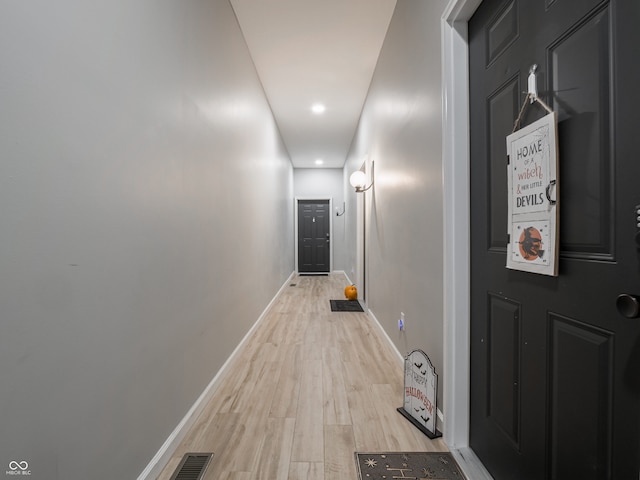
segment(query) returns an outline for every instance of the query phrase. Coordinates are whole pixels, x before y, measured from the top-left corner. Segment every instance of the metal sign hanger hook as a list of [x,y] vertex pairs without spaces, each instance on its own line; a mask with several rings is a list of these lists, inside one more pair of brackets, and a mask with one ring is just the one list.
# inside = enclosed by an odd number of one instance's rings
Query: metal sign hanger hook
[[537,64],[533,64],[529,69],[528,84],[528,94],[530,98],[530,103],[532,104],[536,101],[538,94],[537,89],[537,85],[536,72],[538,67]]

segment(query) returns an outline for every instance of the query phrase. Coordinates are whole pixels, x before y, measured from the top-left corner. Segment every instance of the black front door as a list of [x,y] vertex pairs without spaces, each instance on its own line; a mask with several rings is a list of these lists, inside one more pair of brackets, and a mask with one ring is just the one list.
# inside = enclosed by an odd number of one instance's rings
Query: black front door
[[[471,138],[471,446],[496,480],[524,479],[637,480],[640,468],[640,318],[634,318],[635,296],[640,294],[640,134],[636,133],[640,94],[640,3],[636,0],[485,0],[469,22]],[[527,78],[531,64],[537,64],[539,96],[558,113],[560,241],[559,277],[551,277],[506,269],[507,213],[506,136],[511,132],[527,89]],[[535,105],[527,108],[524,126],[547,113]]]
[[298,200],[298,271],[301,273],[328,273],[330,270],[330,225],[329,200]]

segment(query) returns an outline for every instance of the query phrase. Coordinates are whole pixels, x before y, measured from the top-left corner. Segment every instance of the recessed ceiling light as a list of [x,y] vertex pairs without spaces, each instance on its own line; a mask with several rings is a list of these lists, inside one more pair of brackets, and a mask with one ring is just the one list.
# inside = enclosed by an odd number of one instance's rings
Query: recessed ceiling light
[[324,163],[322,159],[316,159],[315,162],[316,165],[322,165]]
[[327,107],[323,104],[319,103],[316,103],[312,105],[311,109],[313,113],[317,114],[321,114],[325,112],[326,108]]

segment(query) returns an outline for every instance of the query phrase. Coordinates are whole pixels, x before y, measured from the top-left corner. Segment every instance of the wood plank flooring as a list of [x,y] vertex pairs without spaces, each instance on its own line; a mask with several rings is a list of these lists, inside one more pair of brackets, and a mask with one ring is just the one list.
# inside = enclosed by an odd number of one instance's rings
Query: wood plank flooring
[[330,311],[329,299],[344,299],[343,289],[348,284],[342,273],[325,276],[297,276],[277,299],[225,376],[213,397],[158,479],[169,480],[185,452],[215,452],[214,458],[205,475],[204,480],[357,480],[354,452],[415,451],[446,451],[447,447],[441,439],[432,441],[414,427],[395,410],[402,405],[403,375],[402,364],[374,323],[363,313]]

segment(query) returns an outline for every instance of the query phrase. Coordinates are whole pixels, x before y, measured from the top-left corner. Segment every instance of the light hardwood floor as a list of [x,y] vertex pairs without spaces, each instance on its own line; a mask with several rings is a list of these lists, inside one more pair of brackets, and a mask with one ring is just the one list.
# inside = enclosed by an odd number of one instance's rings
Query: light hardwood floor
[[185,452],[214,452],[214,457],[204,477],[208,480],[357,480],[354,452],[415,451],[447,451],[442,439],[431,441],[396,411],[403,401],[403,365],[372,320],[364,313],[330,312],[329,299],[344,299],[343,289],[348,284],[343,274],[332,274],[328,276],[297,276],[277,299],[225,376],[213,397],[158,479],[169,480]]

